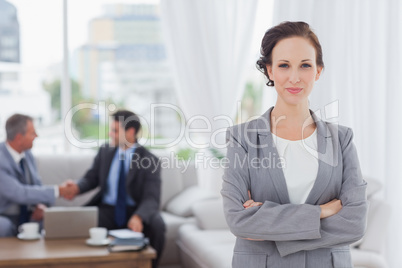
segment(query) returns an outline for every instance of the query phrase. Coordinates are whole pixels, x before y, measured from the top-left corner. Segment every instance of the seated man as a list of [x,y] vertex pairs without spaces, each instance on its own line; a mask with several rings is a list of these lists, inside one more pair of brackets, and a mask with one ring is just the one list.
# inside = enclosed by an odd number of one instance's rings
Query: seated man
[[99,207],[99,226],[111,229],[129,228],[137,232],[143,232],[157,252],[157,259],[152,263],[155,268],[163,250],[165,226],[159,212],[161,184],[160,173],[160,164],[157,157],[152,154],[146,149],[137,143],[137,134],[140,130],[141,126],[138,116],[128,110],[121,110],[113,113],[110,134],[111,144],[106,144],[100,148],[92,166],[77,184],[68,183],[76,187],[75,194],[84,193],[100,185],[100,190],[87,205]]
[[33,123],[33,119],[29,116],[18,114],[13,114],[6,122],[6,131],[7,141],[0,144],[0,233],[0,237],[13,236],[17,234],[17,226],[28,221],[41,221],[43,217],[43,209],[46,208],[46,204],[52,204],[59,195],[65,195],[68,191],[67,187],[63,186],[42,186],[37,171],[33,156],[30,150],[32,148],[34,139],[37,137]]

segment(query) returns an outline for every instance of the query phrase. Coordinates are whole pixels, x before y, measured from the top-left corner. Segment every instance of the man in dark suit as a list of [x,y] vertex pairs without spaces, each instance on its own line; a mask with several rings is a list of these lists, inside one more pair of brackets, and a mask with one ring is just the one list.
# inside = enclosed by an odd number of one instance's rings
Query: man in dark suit
[[41,221],[43,217],[43,212],[47,205],[54,203],[56,197],[67,195],[68,189],[64,186],[45,186],[41,185],[41,181],[30,149],[32,148],[34,140],[37,136],[34,126],[32,117],[20,114],[15,114],[6,120],[6,131],[7,141],[0,143],[0,237],[13,236],[17,234],[17,226],[28,221]]
[[161,182],[160,175],[160,166],[159,159],[137,143],[137,135],[141,128],[140,120],[136,114],[126,110],[120,110],[111,115],[113,120],[109,135],[112,143],[103,145],[99,150],[95,158],[92,166],[83,177],[75,185],[75,194],[84,193],[99,186],[100,190],[87,205],[99,207],[99,226],[111,229],[129,228],[134,231],[143,232],[157,252],[157,258],[153,263],[153,267],[156,267],[163,249],[164,241],[165,225],[159,211]]

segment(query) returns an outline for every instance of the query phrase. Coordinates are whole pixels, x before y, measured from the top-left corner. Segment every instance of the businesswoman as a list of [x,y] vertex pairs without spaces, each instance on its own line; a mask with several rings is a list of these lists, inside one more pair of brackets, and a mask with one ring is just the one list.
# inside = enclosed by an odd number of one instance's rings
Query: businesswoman
[[228,145],[227,157],[229,163],[224,174],[222,191],[225,216],[231,231],[237,236],[232,263],[233,267],[267,267],[271,268],[296,267],[300,268],[353,267],[348,245],[364,236],[368,203],[365,196],[366,182],[362,179],[356,150],[352,140],[353,134],[350,128],[324,122],[310,110],[308,98],[324,67],[321,47],[317,37],[305,22],[284,22],[268,30],[262,40],[261,55],[257,65],[268,79],[267,86],[273,86],[277,92],[276,104],[257,119],[229,128],[227,133]]

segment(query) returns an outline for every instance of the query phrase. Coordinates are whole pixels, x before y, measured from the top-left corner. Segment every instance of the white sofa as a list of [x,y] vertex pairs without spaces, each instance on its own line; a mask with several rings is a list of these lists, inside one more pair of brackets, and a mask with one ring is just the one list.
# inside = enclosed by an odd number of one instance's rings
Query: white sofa
[[[167,228],[165,248],[160,263],[160,267],[171,268],[182,267],[180,261],[179,252],[176,242],[179,227],[183,224],[188,224],[195,223],[191,208],[193,204],[200,200],[212,198],[217,198],[216,194],[200,188],[197,186],[197,180],[196,171],[194,165],[190,165],[185,171],[183,167],[173,166],[170,168],[163,168],[161,174],[162,181],[161,202],[161,212]],[[86,171],[91,166],[96,152],[91,153],[77,154],[49,155],[35,155],[39,173],[42,178],[42,182],[49,185],[60,184],[69,179],[76,180],[82,177]],[[88,193],[79,196],[72,201],[61,199],[56,200],[55,206],[82,206],[95,193],[96,189]]]
[[[179,230],[178,244],[182,261],[183,267],[200,268],[227,268],[231,267],[232,254],[235,241],[235,237],[229,230],[223,214],[223,208],[221,199],[200,201],[193,206],[193,212],[196,218],[196,222],[182,225]],[[355,268],[388,268],[384,255],[384,247],[386,239],[388,221],[390,216],[390,207],[383,201],[373,197],[380,187],[376,181],[369,180],[368,197],[370,201],[367,229],[365,236],[359,241],[352,245],[352,255],[353,263]]]

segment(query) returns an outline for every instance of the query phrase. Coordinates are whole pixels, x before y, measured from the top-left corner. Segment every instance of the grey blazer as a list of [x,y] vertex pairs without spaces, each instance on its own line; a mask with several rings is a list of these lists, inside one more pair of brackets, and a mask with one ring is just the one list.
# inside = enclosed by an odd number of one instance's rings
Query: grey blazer
[[0,145],[0,214],[7,210],[10,206],[23,204],[30,205],[34,205],[40,203],[53,204],[55,200],[54,186],[42,186],[37,170],[32,153],[28,149],[25,153],[26,162],[30,170],[33,183],[33,185],[27,185],[22,183],[23,177],[22,171],[18,165],[15,162],[6,147],[4,141]]
[[[281,166],[281,162],[270,131],[270,118],[271,108],[264,115],[252,121],[229,128],[227,133],[228,145],[227,157],[228,164],[223,177],[222,195],[226,220],[233,234],[237,236],[232,263],[233,267],[256,267],[282,268],[286,267],[311,268],[336,267],[352,267],[349,244],[362,238],[365,232],[368,203],[366,199],[366,183],[362,178],[355,146],[352,141],[352,129],[324,122],[311,112],[317,126],[317,141],[319,160],[318,174],[315,183],[304,204],[290,204],[286,183]],[[336,215],[320,220],[320,205],[328,202],[334,198],[341,199],[343,207]],[[251,190],[252,199],[263,203],[262,206],[244,209],[242,205],[248,198],[247,190]],[[263,241],[251,241],[244,238],[258,239]]]

